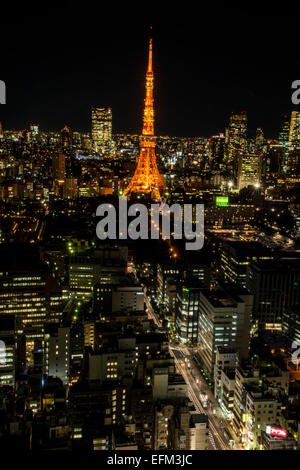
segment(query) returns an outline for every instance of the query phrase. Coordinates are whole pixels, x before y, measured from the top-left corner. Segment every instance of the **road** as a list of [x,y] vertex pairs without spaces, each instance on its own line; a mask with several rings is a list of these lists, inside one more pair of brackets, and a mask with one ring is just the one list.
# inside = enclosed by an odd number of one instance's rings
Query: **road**
[[163,326],[162,325],[158,317],[155,313],[149,298],[147,295],[147,289],[148,288],[144,287],[144,297],[148,315],[149,318],[153,320],[155,324],[159,327]]
[[[209,388],[200,372],[198,364],[194,360],[191,354],[190,348],[170,344],[169,350],[175,360],[175,364],[178,370],[183,377],[188,386],[189,392],[189,396],[195,407],[198,412],[208,415],[210,436],[212,445],[215,450],[221,450],[242,449],[233,431],[223,417],[223,413],[217,401]],[[148,315],[159,328],[161,323],[158,317],[155,313],[147,293],[146,287],[144,287],[144,296]],[[200,400],[200,394],[208,396],[208,405],[204,407]],[[230,440],[234,445],[230,445]]]
[[218,416],[214,414],[214,409],[211,405],[204,407],[200,400],[200,393],[204,395],[206,392],[203,381],[198,379],[198,384],[184,357],[180,357],[182,354],[181,349],[175,349],[170,346],[170,351],[175,360],[176,366],[183,377],[189,388],[189,396],[198,412],[208,415],[209,423],[209,427],[215,450],[231,450],[228,437],[227,439],[224,434],[226,426],[222,419],[218,418]]

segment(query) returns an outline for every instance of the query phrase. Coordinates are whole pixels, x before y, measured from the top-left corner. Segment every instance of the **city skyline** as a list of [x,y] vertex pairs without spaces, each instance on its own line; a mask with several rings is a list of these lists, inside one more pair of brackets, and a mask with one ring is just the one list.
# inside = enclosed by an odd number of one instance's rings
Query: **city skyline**
[[[269,138],[277,138],[284,115],[299,108],[291,103],[291,82],[297,78],[296,55],[296,43],[293,30],[286,34],[287,25],[279,17],[261,18],[249,17],[247,23],[243,15],[239,20],[234,17],[226,17],[221,22],[221,14],[201,27],[191,20],[187,24],[184,20],[166,23],[153,22],[154,52],[154,67],[158,84],[155,90],[156,124],[156,135],[208,137],[223,131],[231,112],[246,111],[249,117],[248,131],[250,136],[254,136],[257,127],[261,127]],[[25,21],[20,30],[30,48],[24,54],[20,54],[20,40],[12,37],[2,52],[1,79],[7,83],[7,105],[0,107],[0,119],[5,129],[24,129],[32,122],[39,122],[42,130],[54,130],[67,124],[74,130],[91,132],[90,111],[92,107],[111,107],[113,114],[113,133],[139,134],[142,130],[137,116],[142,116],[143,98],[143,76],[145,65],[144,51],[149,35],[150,22],[120,22],[103,24],[101,30],[95,29],[95,21],[89,15],[90,29],[88,37],[84,34],[74,34],[75,24],[80,29],[79,14],[69,9],[62,9],[56,34],[49,39],[48,35],[52,17],[42,19],[38,12],[33,15],[25,14]],[[1,34],[2,43],[6,37],[5,28]],[[87,13],[82,12],[82,22]],[[289,25],[294,21],[289,17]],[[14,61],[18,56],[18,66]]]
[[0,120],[0,446],[23,456],[25,452],[71,451],[78,453],[102,450],[96,462],[127,464],[144,470],[144,463],[199,467],[202,455],[195,451],[241,451],[300,450],[300,108],[291,85],[299,85],[296,20],[257,13],[236,15],[214,6],[215,11],[197,10],[186,5],[178,11],[173,4],[164,23],[161,11],[146,3],[147,13],[135,21],[127,4],[126,16],[118,6],[110,17],[103,6],[88,1],[78,6],[72,0],[42,6],[34,2],[13,8],[0,32],[0,82],[2,86]]

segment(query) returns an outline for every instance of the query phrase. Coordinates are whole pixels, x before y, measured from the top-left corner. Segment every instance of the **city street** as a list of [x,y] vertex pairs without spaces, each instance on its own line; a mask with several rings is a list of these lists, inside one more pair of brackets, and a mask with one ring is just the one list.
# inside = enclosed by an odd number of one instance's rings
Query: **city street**
[[218,418],[218,416],[213,414],[215,407],[211,407],[211,402],[207,407],[202,404],[200,398],[200,392],[203,396],[206,392],[206,388],[203,379],[197,381],[192,372],[185,357],[180,357],[182,353],[181,349],[170,347],[170,351],[175,360],[176,366],[189,387],[189,396],[195,407],[199,412],[208,415],[209,419],[209,427],[213,445],[216,450],[230,450],[230,446],[228,437],[223,430],[227,428],[222,419]]
[[[217,444],[216,447],[225,450],[231,449],[240,450],[244,449],[239,443],[237,437],[224,417],[222,409],[205,381],[201,373],[198,365],[191,354],[191,348],[170,345],[170,353],[174,356],[177,368],[180,372],[189,386],[189,390],[190,396],[196,408],[201,412],[203,412],[209,416],[210,428],[215,441],[217,440]],[[207,397],[205,404],[201,403],[200,396]]]
[[[225,421],[222,416],[222,411],[220,407],[200,372],[199,367],[191,356],[191,352],[189,348],[177,345],[175,346],[170,345],[170,354],[174,357],[176,366],[178,370],[181,374],[189,387],[189,396],[195,407],[199,412],[208,415],[209,419],[209,424],[211,443],[214,449],[220,450],[241,449],[236,438],[233,437],[233,432]],[[162,326],[146,293],[146,288],[144,288],[146,306],[149,317],[154,321],[157,326]],[[207,406],[201,404],[200,395],[208,397]],[[234,445],[229,445],[231,441]]]

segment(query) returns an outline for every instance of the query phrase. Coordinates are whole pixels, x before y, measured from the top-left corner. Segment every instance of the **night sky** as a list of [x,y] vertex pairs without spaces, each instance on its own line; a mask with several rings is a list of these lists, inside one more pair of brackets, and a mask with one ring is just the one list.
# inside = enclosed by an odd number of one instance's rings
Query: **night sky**
[[299,29],[298,15],[259,16],[259,11],[232,15],[227,10],[186,7],[182,4],[173,11],[163,17],[159,10],[147,16],[142,14],[142,2],[136,12],[139,16],[134,20],[134,6],[120,11],[115,2],[111,8],[103,9],[103,3],[86,1],[81,3],[52,1],[43,6],[43,2],[8,6],[1,17],[0,46],[0,78],[7,83],[7,105],[0,105],[0,119],[5,129],[25,129],[32,123],[39,123],[41,130],[59,130],[67,123],[73,130],[90,131],[90,106],[111,106],[113,114],[113,132],[140,133],[149,30],[149,25],[153,26],[154,52],[156,135],[207,136],[223,131],[231,111],[247,111],[249,135],[254,135],[256,127],[262,127],[267,137],[277,137],[284,114],[300,108],[291,103],[291,82],[300,78]]

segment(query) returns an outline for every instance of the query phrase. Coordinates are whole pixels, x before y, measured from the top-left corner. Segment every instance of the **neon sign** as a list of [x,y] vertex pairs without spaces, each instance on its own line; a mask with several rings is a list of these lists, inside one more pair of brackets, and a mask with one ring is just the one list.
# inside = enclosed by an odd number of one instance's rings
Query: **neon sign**
[[287,436],[287,430],[280,428],[268,425],[266,427],[266,433],[272,436],[284,438],[288,437]]

